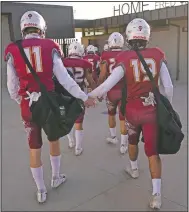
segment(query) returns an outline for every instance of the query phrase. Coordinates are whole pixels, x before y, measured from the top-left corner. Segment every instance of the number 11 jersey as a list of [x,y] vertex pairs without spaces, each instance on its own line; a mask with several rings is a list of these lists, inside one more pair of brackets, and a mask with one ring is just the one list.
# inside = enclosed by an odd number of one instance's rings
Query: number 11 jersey
[[[54,40],[46,39],[32,38],[30,39],[25,39],[22,41],[22,45],[24,49],[26,55],[32,66],[36,72],[40,79],[40,80],[45,86],[48,91],[50,91],[54,90],[54,83],[52,79],[53,73],[53,56],[55,52],[61,56],[59,57],[63,57],[63,54],[58,44],[53,41]],[[24,59],[23,59],[17,46],[15,43],[10,43],[7,47],[5,51],[5,61],[8,61],[10,58],[16,72],[16,76],[17,75],[20,81],[20,85],[19,94],[21,96],[27,96],[26,91],[29,91],[30,93],[35,92],[40,92],[40,89],[38,84],[35,80],[30,71],[25,63]]]

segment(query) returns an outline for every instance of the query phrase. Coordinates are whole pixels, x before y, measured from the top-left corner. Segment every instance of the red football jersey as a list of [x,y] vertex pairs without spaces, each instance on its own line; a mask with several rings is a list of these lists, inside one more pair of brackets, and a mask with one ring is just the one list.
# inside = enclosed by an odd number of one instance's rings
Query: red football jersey
[[[45,85],[47,90],[49,91],[54,90],[54,83],[52,79],[53,73],[53,61],[52,54],[53,56],[53,51],[57,51],[61,56],[63,55],[61,50],[58,44],[53,41],[49,39],[42,39],[33,38],[29,39],[24,39],[22,43],[22,45],[27,56],[31,64],[38,75],[40,79],[41,82]],[[7,46],[7,47],[5,51],[5,61],[7,61],[11,56],[13,59],[13,64],[20,81],[20,86],[19,95],[23,96],[27,96],[26,91],[33,92],[39,92],[40,90],[39,86],[38,85],[24,61],[16,44],[12,43]]]
[[[125,70],[125,78],[127,86],[127,96],[128,100],[130,99],[134,99],[139,98],[143,96],[148,96],[150,91],[151,93],[152,91],[152,84],[150,80],[146,74],[146,72],[135,51],[124,51],[116,57],[116,65],[117,67],[120,63],[124,66]],[[157,86],[158,86],[159,77],[160,69],[162,61],[165,61],[165,56],[163,52],[158,48],[146,48],[148,49],[141,50],[141,55],[142,54],[151,71]]]
[[92,65],[93,74],[93,78],[96,82],[98,78],[97,73],[97,63],[100,62],[100,56],[99,56],[96,54],[88,54],[84,56],[83,59],[88,60]]
[[64,65],[67,69],[68,70],[74,75],[74,78],[75,80],[82,89],[84,89],[85,85],[85,82],[84,82],[86,74],[87,71],[91,71],[92,74],[92,64],[89,62],[83,59],[79,58],[70,58],[68,57],[63,60]]
[[[104,51],[102,54],[101,58],[101,62],[105,61],[107,65],[107,68],[108,76],[111,74],[115,66],[116,61],[115,57],[116,59],[116,55],[117,56],[123,51]],[[120,89],[122,86],[122,80],[116,84],[112,89]]]

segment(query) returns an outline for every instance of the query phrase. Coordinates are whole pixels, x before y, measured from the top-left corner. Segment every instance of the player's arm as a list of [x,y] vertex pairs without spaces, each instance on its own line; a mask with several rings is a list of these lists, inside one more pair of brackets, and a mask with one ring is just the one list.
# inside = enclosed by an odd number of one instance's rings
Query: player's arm
[[106,61],[102,61],[100,64],[100,74],[97,84],[98,86],[104,82],[106,78],[107,74],[107,65]]
[[59,54],[55,52],[53,56],[53,72],[59,82],[70,94],[76,98],[83,100],[85,102],[88,98],[88,97],[81,89],[75,81],[71,78],[63,64],[61,58]]
[[86,72],[85,76],[87,80],[88,84],[89,82],[89,86],[93,91],[96,87],[96,84],[94,80],[93,79],[92,73],[92,69],[93,68],[89,69],[90,68],[86,69],[85,74]]
[[99,97],[99,98],[103,96],[105,94],[113,87],[123,78],[124,74],[124,70],[122,66],[117,66],[113,71],[111,75],[98,87],[90,93],[88,95],[91,97]]
[[20,84],[19,79],[16,73],[16,71],[12,62],[12,58],[10,56],[9,59],[7,61],[7,85],[8,91],[10,95],[11,99],[15,100],[19,105],[21,101],[21,97],[19,96],[18,92],[20,88]]
[[160,70],[160,79],[164,88],[165,94],[169,101],[172,103],[173,93],[173,86],[171,78],[167,67],[165,63],[166,62],[162,62],[162,64]]

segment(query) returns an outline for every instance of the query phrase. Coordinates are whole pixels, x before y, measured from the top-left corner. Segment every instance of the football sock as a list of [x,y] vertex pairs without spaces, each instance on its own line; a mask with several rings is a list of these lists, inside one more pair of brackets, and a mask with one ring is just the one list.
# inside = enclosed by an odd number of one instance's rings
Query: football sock
[[60,167],[61,159],[61,155],[57,156],[51,156],[50,154],[50,158],[52,170],[52,177],[59,177],[60,173]]
[[110,133],[111,137],[116,137],[116,128],[108,128],[110,129]]
[[83,136],[83,130],[75,130],[76,145],[76,147],[74,148],[78,149],[82,148]]
[[125,145],[128,146],[128,135],[125,135],[121,134],[121,145]]
[[69,141],[70,142],[74,141],[73,133],[74,129],[73,127],[69,134],[67,134],[68,139]]
[[157,194],[161,194],[161,179],[152,179],[153,192],[152,195]]
[[32,174],[33,177],[36,184],[38,190],[45,191],[46,191],[46,188],[44,183],[43,174],[43,170],[42,166],[37,168],[32,168],[30,167]]
[[130,159],[131,169],[133,170],[138,169],[138,164],[137,160],[135,161],[131,161]]

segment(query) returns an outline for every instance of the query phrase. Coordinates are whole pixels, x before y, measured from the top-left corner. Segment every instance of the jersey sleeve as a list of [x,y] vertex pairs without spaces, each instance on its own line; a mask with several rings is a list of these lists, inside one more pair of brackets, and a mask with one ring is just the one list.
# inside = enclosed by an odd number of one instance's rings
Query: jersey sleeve
[[54,43],[54,48],[53,49],[55,50],[59,57],[64,58],[64,54],[62,50],[61,49],[60,45],[57,43],[53,41]]
[[10,44],[6,47],[6,48],[4,52],[4,61],[7,62],[8,61],[11,56],[12,58],[11,54],[12,56],[11,51],[12,46],[13,48],[13,43],[12,43]]
[[156,52],[157,50],[159,54],[161,59],[161,62],[164,62],[167,66],[167,60],[165,54],[160,48],[156,47],[155,50],[156,48]]

